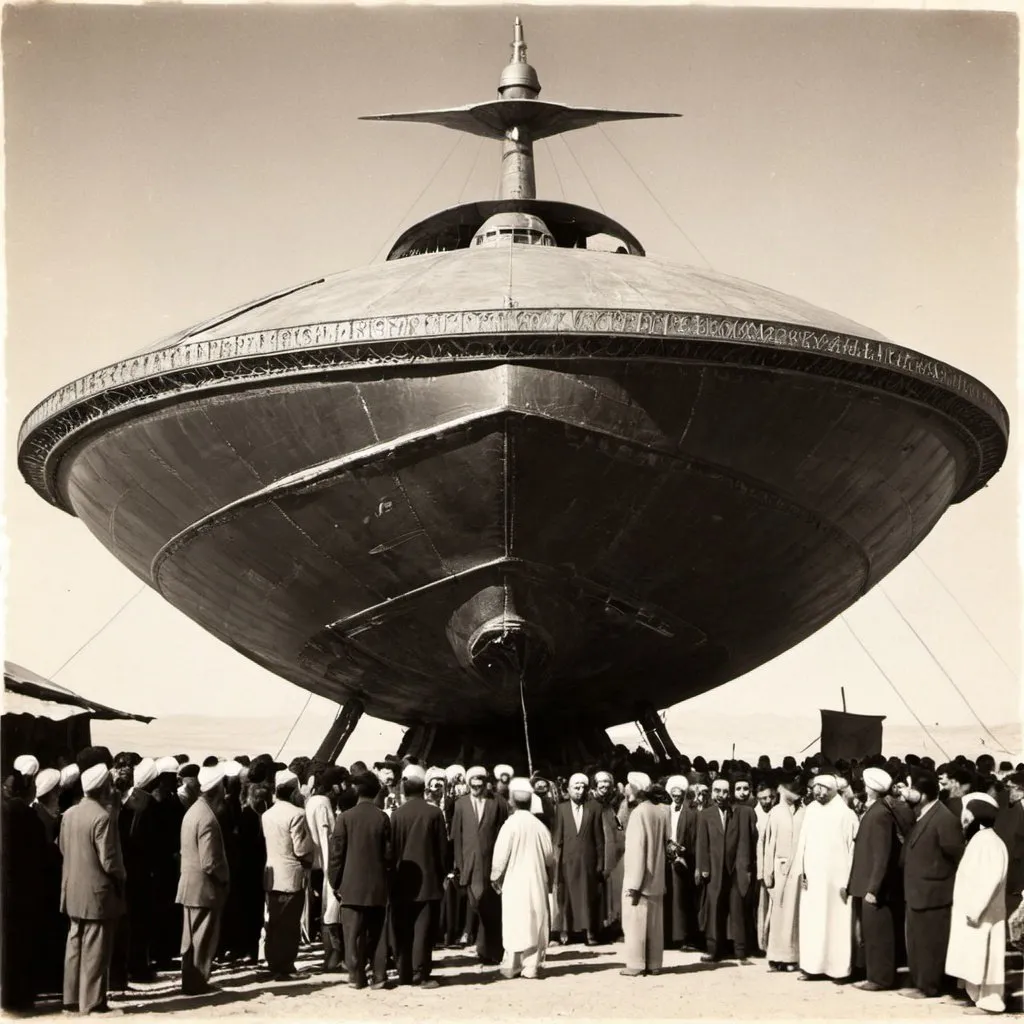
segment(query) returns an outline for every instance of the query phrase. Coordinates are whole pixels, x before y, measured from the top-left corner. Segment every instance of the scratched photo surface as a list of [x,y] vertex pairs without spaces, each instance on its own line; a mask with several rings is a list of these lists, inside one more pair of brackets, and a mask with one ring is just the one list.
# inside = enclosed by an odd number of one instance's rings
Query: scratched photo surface
[[[526,711],[533,743],[554,757],[612,740],[636,748],[641,701],[686,753],[721,758],[796,755],[821,733],[820,708],[885,716],[885,753],[1021,753],[1016,201],[1018,59],[1016,18],[984,12],[562,8],[164,7],[9,7],[3,23],[7,285],[5,517],[9,542],[5,658],[97,701],[153,720],[94,722],[93,741],[148,756],[276,752],[280,761],[314,753],[346,701],[360,708],[341,760],[372,762],[412,742],[446,765],[473,740],[514,765]],[[321,974],[279,985],[237,970],[217,997],[182,998],[172,977],[117,999],[128,1012],[320,1017],[474,1017],[502,1015],[606,1017],[959,1017],[961,1009],[818,985],[671,952],[658,979],[621,978],[622,945],[551,950],[545,985],[492,988],[463,951],[439,953],[440,992],[354,993]],[[630,120],[565,113],[504,161],[502,131],[454,108],[491,102],[510,55],[516,13],[546,103],[680,116]],[[469,243],[509,197],[527,198],[552,240],[527,247]],[[513,686],[493,622],[522,621]],[[403,110],[436,112],[419,118],[359,119]]]

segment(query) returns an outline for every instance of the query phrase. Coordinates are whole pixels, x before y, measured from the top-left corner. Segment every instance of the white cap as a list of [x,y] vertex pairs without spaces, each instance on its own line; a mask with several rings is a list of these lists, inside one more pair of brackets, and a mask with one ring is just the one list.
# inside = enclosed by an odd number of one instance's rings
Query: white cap
[[447,777],[445,770],[439,767],[431,767],[426,770],[425,779],[427,785],[428,785],[437,778],[445,782]]
[[475,778],[482,778],[486,779],[487,775],[487,770],[482,766],[473,766],[464,774],[467,782]]
[[636,792],[641,793],[648,792],[651,787],[651,779],[647,774],[640,772],[630,772],[627,776],[627,782]]
[[68,765],[60,771],[60,783],[63,788],[67,788],[80,778],[80,770],[76,764],[73,763]]
[[55,789],[60,784],[61,778],[61,772],[56,769],[48,768],[40,771],[36,776],[36,793],[37,797],[41,797],[45,796]]
[[838,790],[838,782],[836,776],[831,774],[817,774],[812,781],[812,785],[822,785],[832,789]]
[[274,784],[275,788],[286,787],[298,784],[298,778],[295,773],[287,769],[276,772]]
[[679,789],[684,793],[688,790],[689,786],[688,780],[683,775],[676,775],[669,778],[666,783],[666,790],[670,795],[674,789]]
[[158,778],[159,774],[157,767],[157,763],[151,758],[144,758],[134,767],[133,774],[133,785],[137,788],[142,788],[148,785]]
[[34,776],[40,771],[40,765],[38,759],[32,755],[27,754],[16,757],[12,767],[22,775],[28,777]]
[[81,773],[81,779],[83,792],[88,793],[100,789],[110,776],[110,772],[106,765],[101,763],[92,766]]
[[504,775],[510,778],[514,775],[514,769],[510,766],[506,764],[500,764],[494,767],[494,778],[499,779]]
[[158,759],[155,763],[159,775],[166,774],[178,775],[179,765],[177,759],[172,756],[166,756]]
[[513,796],[534,796],[534,791],[530,779],[519,777],[511,780],[509,784],[509,793]]
[[571,788],[581,781],[585,786],[589,785],[589,779],[586,774],[577,772],[570,776],[568,783],[569,788]]
[[598,771],[594,777],[595,784],[601,781],[606,781],[614,783],[614,776],[609,771]]
[[448,767],[445,771],[445,775],[448,782],[454,782],[460,778],[465,778],[466,774],[465,769],[462,765],[454,764]]
[[222,770],[225,777],[230,778],[236,777],[240,775],[243,766],[238,762],[232,759],[221,762],[219,766]]
[[865,788],[880,794],[886,793],[891,789],[893,782],[891,775],[883,769],[875,767],[869,767],[864,770],[863,775],[863,780]]
[[220,764],[201,768],[198,777],[199,788],[201,793],[207,793],[216,787],[224,779],[224,773]]
[[963,797],[963,806],[966,807],[969,802],[984,802],[998,808],[998,802],[987,793],[979,792],[970,792]]
[[410,780],[424,782],[426,781],[426,771],[422,766],[414,764],[409,764],[403,770],[401,776],[402,780]]

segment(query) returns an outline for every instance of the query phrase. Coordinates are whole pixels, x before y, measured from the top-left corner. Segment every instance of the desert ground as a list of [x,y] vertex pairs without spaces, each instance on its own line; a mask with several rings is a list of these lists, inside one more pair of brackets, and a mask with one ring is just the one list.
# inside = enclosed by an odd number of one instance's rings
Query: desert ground
[[[770,974],[763,959],[746,968],[730,962],[711,965],[700,964],[698,953],[666,952],[663,972],[658,977],[622,978],[623,946],[619,944],[595,947],[551,945],[541,980],[504,980],[494,969],[480,970],[470,951],[446,950],[435,954],[435,975],[442,985],[433,991],[401,986],[383,991],[353,990],[337,975],[319,973],[320,954],[316,948],[303,949],[299,962],[300,977],[290,982],[274,982],[259,968],[217,969],[213,981],[222,991],[204,996],[182,997],[176,975],[165,974],[152,984],[131,986],[134,990],[109,1000],[117,1015],[173,1014],[202,1019],[236,1016],[305,1020],[417,1020],[572,1019],[581,1020],[634,1019],[828,1020],[955,1019],[972,1012],[953,1000],[909,1000],[895,992],[869,993],[827,981],[800,982],[796,974]],[[1010,957],[1010,1010],[1021,1011],[1021,957]],[[42,1013],[57,1013],[57,1006],[43,1007]]]

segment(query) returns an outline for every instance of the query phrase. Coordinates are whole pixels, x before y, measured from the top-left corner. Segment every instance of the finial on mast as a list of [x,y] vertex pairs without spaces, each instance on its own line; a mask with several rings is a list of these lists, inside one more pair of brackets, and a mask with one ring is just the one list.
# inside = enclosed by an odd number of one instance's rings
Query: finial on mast
[[521,19],[517,16],[514,23],[514,37],[510,62],[502,72],[499,80],[498,95],[500,99],[536,99],[541,90],[537,73],[527,61],[526,56],[527,52]]
[[512,63],[526,63],[526,46],[523,33],[523,27],[520,17],[516,16],[514,24],[514,40],[512,46]]

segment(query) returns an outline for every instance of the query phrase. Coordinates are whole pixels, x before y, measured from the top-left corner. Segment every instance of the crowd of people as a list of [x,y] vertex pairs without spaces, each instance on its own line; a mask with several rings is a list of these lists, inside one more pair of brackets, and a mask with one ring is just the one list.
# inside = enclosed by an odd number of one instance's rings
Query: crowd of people
[[829,764],[819,755],[802,762],[679,760],[667,767],[617,748],[615,759],[563,777],[543,768],[520,778],[511,765],[427,767],[408,757],[342,767],[299,758],[286,765],[267,754],[192,762],[185,754],[152,759],[90,746],[72,764],[42,767],[32,754],[16,757],[3,785],[3,1006],[24,1012],[40,999],[59,995],[65,1012],[109,1012],[108,994],[174,970],[185,994],[209,993],[215,963],[258,965],[276,979],[293,978],[301,945],[322,942],[323,968],[356,988],[435,987],[434,950],[475,946],[477,960],[506,978],[539,978],[549,944],[624,942],[626,977],[659,974],[666,946],[700,952],[705,963],[731,958],[745,967],[759,961],[806,982],[830,980],[874,992],[897,988],[899,968],[909,971],[901,995],[922,1000],[946,995],[990,1012],[1004,1011],[1005,953],[1024,931],[1024,765],[962,757],[943,765],[913,755]]

